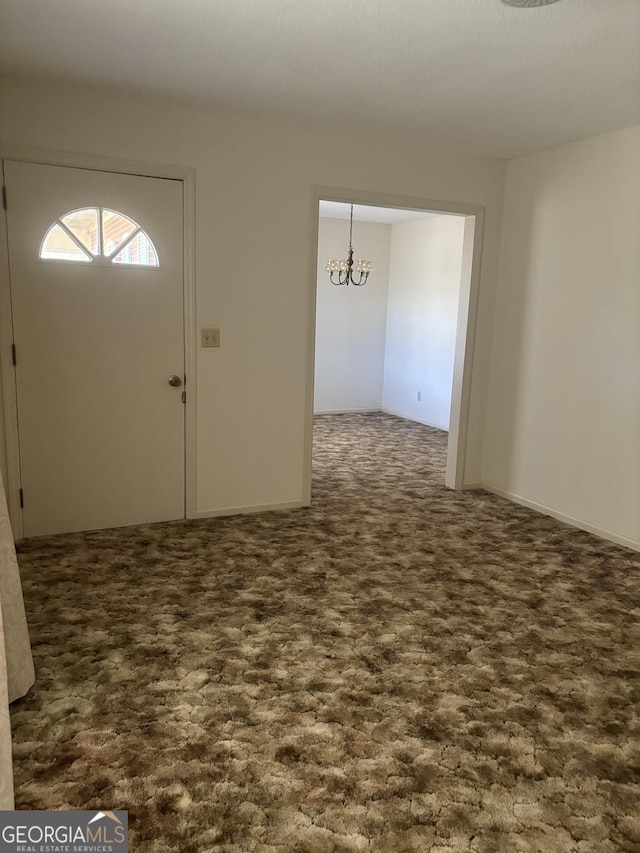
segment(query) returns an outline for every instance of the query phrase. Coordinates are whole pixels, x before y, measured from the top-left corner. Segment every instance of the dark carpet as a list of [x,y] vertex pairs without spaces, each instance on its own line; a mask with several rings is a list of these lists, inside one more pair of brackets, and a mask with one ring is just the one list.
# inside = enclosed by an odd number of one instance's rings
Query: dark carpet
[[13,706],[17,808],[129,809],[131,851],[193,853],[333,853],[423,851],[434,853],[604,853],[640,851],[640,726],[638,722],[640,581],[639,555],[483,492],[453,492],[443,487],[446,434],[402,419],[376,414],[317,418],[313,506],[307,509],[40,538],[20,543],[19,554],[38,679],[30,695]]

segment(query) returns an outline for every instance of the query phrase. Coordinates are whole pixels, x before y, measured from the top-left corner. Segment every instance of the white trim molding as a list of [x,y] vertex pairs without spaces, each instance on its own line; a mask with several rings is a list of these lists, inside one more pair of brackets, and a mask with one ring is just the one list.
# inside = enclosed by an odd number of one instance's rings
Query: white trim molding
[[601,538],[618,544],[636,551],[640,551],[640,541],[635,540],[589,523],[563,512],[517,494],[488,484],[484,483],[478,487],[489,492],[544,515],[551,517],[570,526],[595,535]]
[[353,414],[366,414],[377,413],[386,411],[378,407],[376,408],[361,408],[349,409],[327,410],[314,410],[314,416],[328,415]]
[[410,417],[403,413],[387,407],[383,407],[381,411],[387,414],[415,422],[448,433],[449,431],[446,425],[438,424],[422,419],[417,418],[412,416]]
[[298,509],[310,506],[306,501],[291,501],[282,503],[274,504],[239,506],[223,508],[212,510],[198,510],[193,517],[196,518],[211,518],[237,515],[256,514],[277,511]]

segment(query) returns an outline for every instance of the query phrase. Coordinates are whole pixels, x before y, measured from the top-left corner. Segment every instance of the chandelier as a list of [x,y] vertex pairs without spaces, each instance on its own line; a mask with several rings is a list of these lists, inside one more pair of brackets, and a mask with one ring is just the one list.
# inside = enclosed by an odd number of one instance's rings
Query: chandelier
[[[353,227],[353,211],[354,205],[351,203],[350,216],[350,225],[348,258],[345,260],[329,260],[326,267],[326,271],[330,274],[330,280],[333,285],[348,285],[361,286],[365,284],[372,269],[372,263],[363,259],[359,259],[354,272],[359,274],[358,280],[354,279],[353,260],[352,231]],[[337,274],[337,280],[333,279]]]

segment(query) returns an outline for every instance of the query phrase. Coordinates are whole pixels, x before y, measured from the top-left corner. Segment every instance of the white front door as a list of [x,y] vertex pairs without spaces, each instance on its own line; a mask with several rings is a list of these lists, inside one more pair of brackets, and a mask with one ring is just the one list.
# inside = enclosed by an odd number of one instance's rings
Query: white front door
[[182,185],[180,181],[74,168],[5,161],[10,276],[13,313],[24,536],[30,536],[184,518],[184,432],[183,231]]

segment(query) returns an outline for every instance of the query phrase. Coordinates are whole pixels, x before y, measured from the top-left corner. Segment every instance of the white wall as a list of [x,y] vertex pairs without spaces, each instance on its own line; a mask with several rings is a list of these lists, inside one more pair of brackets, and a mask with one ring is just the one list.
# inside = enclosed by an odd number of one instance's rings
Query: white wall
[[363,287],[332,285],[325,267],[328,259],[346,258],[349,239],[349,221],[320,217],[318,233],[318,259],[315,381],[315,412],[348,411],[380,409],[382,400],[391,228],[388,224],[354,221],[353,238],[356,260],[360,257],[373,262],[373,271]]
[[[387,332],[384,376],[383,409],[448,431],[449,425],[465,219],[459,216],[439,215],[430,218],[394,225],[392,231]],[[416,398],[421,392],[421,402]]]
[[115,94],[61,84],[6,80],[0,96],[0,146],[4,154],[25,147],[190,166],[196,169],[196,291],[198,324],[221,327],[222,348],[198,350],[197,403],[197,508],[202,513],[303,501],[308,378],[311,367],[313,272],[315,268],[314,185],[483,205],[486,211],[481,290],[470,415],[468,479],[479,480],[505,170],[504,162],[433,148],[426,141],[398,133],[397,138],[353,135],[342,129],[259,120],[120,93]]
[[640,538],[640,125],[517,159],[508,164],[502,254],[487,424],[484,482],[508,494],[639,548]]

